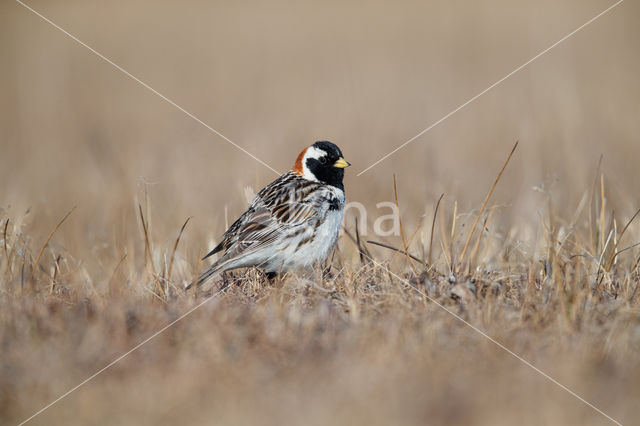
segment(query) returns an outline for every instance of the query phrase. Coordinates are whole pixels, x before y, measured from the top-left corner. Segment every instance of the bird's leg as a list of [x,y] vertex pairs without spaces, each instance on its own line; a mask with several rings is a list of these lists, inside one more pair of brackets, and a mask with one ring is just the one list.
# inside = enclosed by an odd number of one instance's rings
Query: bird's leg
[[331,266],[330,264],[328,265],[320,265],[322,276],[323,281],[326,280],[332,279],[334,278],[334,274],[331,271]]

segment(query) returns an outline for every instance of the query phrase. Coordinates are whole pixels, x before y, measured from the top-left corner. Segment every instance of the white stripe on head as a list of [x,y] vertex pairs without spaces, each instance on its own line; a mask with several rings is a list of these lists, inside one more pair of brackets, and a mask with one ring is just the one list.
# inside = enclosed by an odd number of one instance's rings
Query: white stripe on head
[[303,158],[302,163],[303,174],[302,175],[305,179],[318,182],[319,181],[316,177],[308,168],[307,163],[307,159],[313,158],[314,159],[319,159],[322,157],[327,155],[326,151],[313,147],[315,146],[311,146],[307,148],[307,149]]

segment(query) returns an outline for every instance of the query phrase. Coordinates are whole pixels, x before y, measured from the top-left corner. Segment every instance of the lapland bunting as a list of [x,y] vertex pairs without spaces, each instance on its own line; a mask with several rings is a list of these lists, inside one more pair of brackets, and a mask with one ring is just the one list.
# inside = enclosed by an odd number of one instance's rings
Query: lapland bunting
[[299,154],[291,171],[285,173],[260,191],[247,209],[223,235],[220,243],[205,256],[203,260],[219,252],[223,254],[196,281],[199,286],[216,272],[238,268],[254,266],[263,270],[270,276],[290,270],[309,267],[316,263],[325,261],[336,242],[345,206],[345,196],[343,183],[344,169],[350,165],[343,157],[342,153],[336,145],[327,141],[319,141],[306,148]]

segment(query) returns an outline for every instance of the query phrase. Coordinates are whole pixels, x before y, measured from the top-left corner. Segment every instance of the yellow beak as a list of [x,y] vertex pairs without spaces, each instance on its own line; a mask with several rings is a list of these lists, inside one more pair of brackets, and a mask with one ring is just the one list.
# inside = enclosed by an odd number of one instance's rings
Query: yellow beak
[[351,165],[350,164],[350,163],[345,160],[345,159],[341,157],[333,164],[334,167],[339,168],[345,168]]

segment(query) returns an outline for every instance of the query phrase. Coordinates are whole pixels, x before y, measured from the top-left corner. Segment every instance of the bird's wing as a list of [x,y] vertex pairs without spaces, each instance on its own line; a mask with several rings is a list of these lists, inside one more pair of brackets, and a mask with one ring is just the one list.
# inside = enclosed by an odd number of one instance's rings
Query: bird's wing
[[207,256],[224,250],[224,255],[217,263],[225,262],[254,252],[274,242],[293,228],[318,219],[319,199],[313,192],[322,185],[302,179],[291,173],[287,173],[260,191],[247,210],[225,233],[219,245]]

